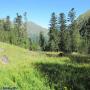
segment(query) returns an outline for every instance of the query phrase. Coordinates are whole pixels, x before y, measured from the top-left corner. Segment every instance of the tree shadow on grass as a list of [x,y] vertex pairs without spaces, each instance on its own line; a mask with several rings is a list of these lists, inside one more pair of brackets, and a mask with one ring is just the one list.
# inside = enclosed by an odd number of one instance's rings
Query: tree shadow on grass
[[85,55],[75,55],[69,54],[65,54],[59,53],[61,54],[46,54],[47,57],[61,57],[59,58],[64,57],[69,57],[71,61],[71,62],[78,63],[90,63],[90,56],[88,55],[89,56]]
[[79,55],[68,55],[68,57],[69,57],[71,61],[75,63],[75,62],[78,63],[90,63],[90,56],[87,56],[83,55],[85,56]]
[[84,68],[86,67],[75,67],[71,65],[69,65],[63,64],[65,65],[60,64],[46,63],[38,63],[37,62],[36,67],[40,72],[43,76],[47,78],[49,85],[51,89],[52,90],[53,87],[54,89],[55,90],[90,90],[90,67]]

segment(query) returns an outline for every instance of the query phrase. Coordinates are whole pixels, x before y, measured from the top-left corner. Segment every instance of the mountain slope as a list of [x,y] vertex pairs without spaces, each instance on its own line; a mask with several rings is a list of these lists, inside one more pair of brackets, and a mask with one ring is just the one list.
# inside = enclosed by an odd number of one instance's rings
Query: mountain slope
[[48,29],[44,28],[39,25],[35,24],[37,23],[32,22],[28,22],[27,25],[28,36],[32,38],[37,38],[38,37],[40,32],[43,32],[46,37],[48,33]]
[[88,11],[80,15],[77,19],[78,23],[80,26],[85,22],[89,19],[87,18],[90,18],[90,10],[88,10]]
[[84,13],[79,16],[80,19],[88,19],[86,18],[90,17],[90,10],[88,10],[88,11]]

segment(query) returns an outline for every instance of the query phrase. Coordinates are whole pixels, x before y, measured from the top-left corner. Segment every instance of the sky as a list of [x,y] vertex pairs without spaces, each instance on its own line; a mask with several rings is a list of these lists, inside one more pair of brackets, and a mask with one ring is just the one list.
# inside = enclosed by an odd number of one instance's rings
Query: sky
[[10,19],[14,19],[14,16],[15,18],[17,12],[22,15],[23,15],[24,12],[27,12],[28,21],[32,21],[46,28],[48,28],[51,15],[52,12],[54,12],[58,15],[59,13],[64,12],[66,14],[68,13],[71,8],[75,8],[75,9],[77,13],[76,15],[78,16],[83,13],[89,10],[90,10],[90,0],[0,0],[0,18],[4,18],[9,15],[12,18]]

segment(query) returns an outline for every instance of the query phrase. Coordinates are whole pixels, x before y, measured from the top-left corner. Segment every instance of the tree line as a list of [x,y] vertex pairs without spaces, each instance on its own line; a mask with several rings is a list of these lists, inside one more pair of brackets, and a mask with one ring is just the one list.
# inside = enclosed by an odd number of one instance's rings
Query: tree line
[[[23,17],[17,13],[15,18],[13,22],[10,20],[10,16],[8,16],[4,19],[0,19],[0,41],[12,44],[22,47],[27,48],[29,48],[29,40],[27,36],[27,28],[26,23],[27,23],[26,19],[27,17],[27,13],[25,12],[23,16]],[[24,16],[24,21],[23,19]]]
[[76,12],[74,8],[72,8],[68,13],[68,18],[65,17],[67,16],[63,13],[58,14],[60,15],[56,15],[54,11],[51,15],[51,16],[50,20],[48,36],[48,41],[46,38],[43,33],[44,32],[40,32],[39,39],[40,40],[36,42],[38,43],[34,43],[32,39],[29,36],[28,38],[27,25],[27,15],[26,11],[23,15],[19,15],[17,12],[16,16],[12,22],[9,15],[4,19],[0,19],[0,41],[16,45],[21,47],[26,48],[30,50],[34,50],[51,51],[61,51],[67,53],[76,52],[85,53],[89,53],[90,55],[90,17],[89,17],[86,19],[81,20],[82,22],[76,17]]
[[74,8],[73,8],[68,12],[68,16],[67,20],[66,17],[64,13],[60,13],[58,16],[58,18],[54,11],[51,15],[50,24],[49,31],[48,36],[49,34],[49,39],[46,45],[45,40],[44,36],[43,38],[43,34],[44,33],[40,34],[40,45],[42,49],[42,50],[46,51],[44,50],[51,51],[61,51],[67,53],[76,52],[85,53],[89,53],[90,55],[90,18],[89,16],[87,20],[84,20],[80,23],[78,19],[76,17],[76,12]]

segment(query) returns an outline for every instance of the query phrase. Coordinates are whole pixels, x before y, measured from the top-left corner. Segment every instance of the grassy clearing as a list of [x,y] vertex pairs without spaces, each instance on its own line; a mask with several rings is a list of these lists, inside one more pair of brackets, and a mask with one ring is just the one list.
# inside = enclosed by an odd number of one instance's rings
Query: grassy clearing
[[1,88],[6,87],[15,87],[19,90],[89,90],[90,88],[90,58],[88,54],[88,56],[76,55],[70,55],[63,57],[50,57],[46,55],[49,54],[53,54],[57,55],[59,53],[53,52],[48,52],[44,53],[40,52],[34,52],[23,49],[16,46],[11,45],[3,43],[0,43],[0,48],[4,49],[1,51],[0,52],[0,58],[2,55],[6,55],[9,59],[9,63],[7,64],[3,64],[0,59],[0,86],[1,90],[4,90]]
[[11,45],[11,46],[8,44],[0,43],[0,48],[1,48],[5,49],[1,52],[0,51],[0,56],[5,55],[7,55],[9,59],[9,63],[7,64],[2,64],[4,63],[0,62],[0,89],[3,90],[3,87],[12,87],[10,88],[17,87],[18,89],[19,90],[49,90],[49,86],[48,85],[46,86],[44,82],[45,82],[44,78],[42,77],[41,77],[40,73],[36,70],[34,68],[32,64],[34,62],[36,62],[34,61],[38,59],[35,59],[40,57],[38,53],[30,52],[27,50],[27,51],[24,49],[20,48],[16,46]]

